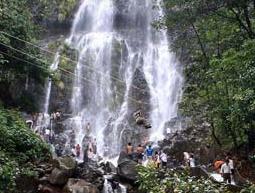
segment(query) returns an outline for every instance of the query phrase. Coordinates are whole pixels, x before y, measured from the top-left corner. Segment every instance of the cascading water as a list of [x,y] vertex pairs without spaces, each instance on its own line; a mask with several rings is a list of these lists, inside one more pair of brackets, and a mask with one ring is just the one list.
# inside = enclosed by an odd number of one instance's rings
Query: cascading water
[[[71,120],[71,124],[74,129],[76,138],[75,142],[82,145],[82,141],[85,134],[85,125],[89,123],[91,124],[92,131],[92,135],[96,136],[99,150],[103,143],[103,129],[107,121],[111,115],[108,104],[111,102],[112,98],[111,81],[104,78],[106,76],[110,77],[111,65],[111,50],[113,33],[112,29],[113,15],[113,5],[111,0],[85,0],[81,5],[75,17],[74,23],[71,34],[67,42],[79,51],[79,59],[75,71],[75,76],[72,99],[71,101],[72,105],[73,117]],[[102,73],[98,73],[99,70]]]
[[[166,122],[167,122],[173,118],[177,117],[177,109],[180,98],[183,79],[178,69],[178,63],[174,55],[169,52],[169,43],[167,37],[167,30],[156,31],[149,25],[147,29],[149,34],[150,34],[147,39],[147,51],[144,53],[147,60],[144,64],[143,68],[147,82],[149,86],[151,98],[151,112],[150,116],[152,123],[152,129],[150,137],[150,141],[156,141],[164,139],[164,131]],[[154,19],[159,18],[163,16],[163,11],[160,5],[160,0],[156,1],[157,11],[151,11],[152,14],[150,18],[150,23]]]
[[[52,86],[52,82],[51,78],[48,78],[47,82],[46,93],[44,107],[44,114],[48,114],[49,105],[50,97],[51,90]],[[59,62],[60,56],[59,52],[57,52],[55,56],[54,60],[50,67],[50,70],[53,71],[57,70]]]
[[[48,128],[50,125],[50,116],[48,110],[49,112],[49,105],[51,93],[52,85],[52,80],[51,78],[47,78],[46,87],[45,86],[46,93],[43,108],[43,113],[40,114],[37,120],[37,124],[36,122],[37,128],[35,129],[41,132],[42,130],[43,129]],[[54,72],[55,71],[57,70],[59,63],[60,59],[60,55],[58,50],[55,56],[54,60],[50,67],[50,70]]]
[[105,180],[104,183],[104,187],[102,193],[127,193],[127,188],[123,185],[119,183],[118,184],[115,190],[113,190],[112,185],[110,181],[108,181],[108,178],[113,178],[110,176],[106,176],[108,175],[104,176]]
[[[85,134],[89,132],[85,129],[86,124],[90,123],[91,127],[91,131],[90,135],[96,137],[99,151],[101,154],[107,144],[109,150],[108,155],[117,156],[123,144],[123,139],[128,140],[132,138],[126,136],[126,131],[133,132],[132,127],[129,123],[130,118],[135,109],[140,107],[149,103],[148,113],[153,128],[149,132],[150,140],[157,140],[162,139],[166,122],[177,116],[177,105],[180,97],[182,84],[182,77],[178,70],[178,64],[173,54],[169,52],[167,34],[165,30],[159,31],[155,30],[151,25],[153,21],[159,18],[163,15],[163,11],[160,5],[161,1],[143,0],[121,0],[117,1],[109,0],[83,0],[75,16],[71,33],[66,42],[70,47],[74,48],[78,51],[79,55],[75,70],[75,76],[73,82],[73,92],[71,102],[72,116],[69,120],[69,129],[73,129],[75,134],[75,144],[82,144]],[[138,81],[143,80],[144,87],[139,89],[139,84],[133,85]],[[144,92],[149,98],[145,101]],[[59,56],[56,56],[55,61],[57,61]]]

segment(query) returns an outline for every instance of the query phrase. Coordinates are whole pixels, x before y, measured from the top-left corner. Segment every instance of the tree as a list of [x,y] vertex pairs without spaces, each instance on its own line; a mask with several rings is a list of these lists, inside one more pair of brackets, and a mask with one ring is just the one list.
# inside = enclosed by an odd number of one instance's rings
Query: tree
[[166,10],[167,14],[160,23],[166,25],[171,34],[175,35],[172,41],[173,48],[184,58],[185,67],[186,85],[182,103],[181,105],[184,115],[194,117],[201,122],[206,122],[210,125],[212,137],[217,144],[236,148],[244,143],[249,142],[249,133],[253,131],[254,127],[254,96],[254,81],[255,77],[254,68],[254,52],[255,46],[254,37],[254,1],[244,0],[240,1],[236,0],[225,0],[221,1],[217,0],[165,0]]

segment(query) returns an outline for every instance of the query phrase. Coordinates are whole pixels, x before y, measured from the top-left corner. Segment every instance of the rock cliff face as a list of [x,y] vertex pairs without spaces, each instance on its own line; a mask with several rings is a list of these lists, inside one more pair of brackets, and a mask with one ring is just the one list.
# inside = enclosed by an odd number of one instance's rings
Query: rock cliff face
[[[73,0],[71,1],[61,1],[63,2],[53,1],[50,5],[50,7],[46,8],[47,12],[48,13],[43,13],[48,16],[47,17],[37,18],[37,23],[45,29],[43,33],[40,35],[45,39],[46,39],[52,36],[63,35],[67,35],[70,31],[72,24],[74,16],[74,15],[80,4],[80,0]],[[33,8],[33,12],[36,13],[40,12],[41,9],[44,9],[35,4],[30,6],[34,7]]]
[[53,81],[53,86],[51,92],[50,102],[49,109],[50,112],[54,112],[58,111],[62,112],[66,114],[70,114],[71,113],[70,108],[70,98],[71,100],[73,89],[72,91],[73,86],[73,82],[75,65],[75,61],[77,61],[77,51],[73,49],[70,48],[63,43],[63,45],[60,49],[60,55],[61,55],[60,59],[59,68],[57,72],[56,73],[56,78],[54,82]]

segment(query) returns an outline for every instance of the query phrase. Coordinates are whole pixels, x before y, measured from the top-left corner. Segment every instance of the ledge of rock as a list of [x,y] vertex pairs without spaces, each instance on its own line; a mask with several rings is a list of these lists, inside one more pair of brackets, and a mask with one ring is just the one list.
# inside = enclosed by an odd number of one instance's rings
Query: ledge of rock
[[72,177],[75,171],[76,167],[76,162],[72,157],[66,156],[65,157],[61,157],[54,160],[53,162],[54,168],[50,175],[49,180],[50,178],[50,183],[54,185],[65,185],[68,180],[68,178]]
[[134,161],[128,158],[127,157],[125,153],[126,152],[121,152],[119,158],[118,162],[117,175],[126,180],[131,181],[133,182],[137,180],[138,174],[136,170],[137,162]]
[[96,186],[82,179],[76,179],[70,178],[67,183],[65,187],[63,192],[66,193],[99,193],[99,191]]

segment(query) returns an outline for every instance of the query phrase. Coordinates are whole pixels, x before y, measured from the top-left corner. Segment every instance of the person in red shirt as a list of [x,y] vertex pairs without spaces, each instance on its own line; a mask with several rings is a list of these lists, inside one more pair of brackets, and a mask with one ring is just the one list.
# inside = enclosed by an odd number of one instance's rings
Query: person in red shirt
[[81,148],[79,144],[77,144],[75,148],[76,152],[76,157],[80,157],[80,154]]

